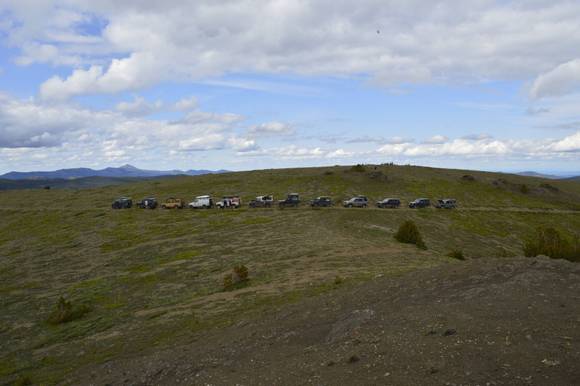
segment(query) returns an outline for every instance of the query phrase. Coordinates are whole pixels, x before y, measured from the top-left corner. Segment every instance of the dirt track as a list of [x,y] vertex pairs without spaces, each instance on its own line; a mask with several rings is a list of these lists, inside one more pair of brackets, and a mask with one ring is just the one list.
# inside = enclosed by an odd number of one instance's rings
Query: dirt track
[[395,278],[379,278],[354,288],[344,288],[276,310],[260,319],[245,321],[223,330],[214,330],[198,336],[193,342],[138,358],[110,362],[82,369],[67,380],[72,384],[150,385],[199,384],[223,385],[348,384],[437,385],[580,385],[580,265],[546,258],[477,259],[453,263]]
[[[452,210],[454,211],[471,212],[469,211],[482,212],[503,212],[526,213],[566,214],[580,214],[580,210],[568,209],[527,208],[515,207],[460,207]],[[410,211],[410,212],[438,210],[434,208],[414,209],[403,207],[395,209],[383,209],[374,207],[362,208],[345,208],[336,206],[331,208],[311,208],[306,206],[302,206],[298,208],[288,208],[282,209],[276,208],[259,208],[247,209],[253,211],[259,211],[286,210],[290,211],[303,210],[344,210],[355,211],[359,210],[366,211],[371,210],[388,212],[391,211]],[[0,211],[24,211],[28,212],[57,211],[71,211],[71,208],[65,207],[28,208],[12,207],[0,207]],[[110,208],[80,207],[75,207],[73,211],[96,211],[101,212],[104,210],[110,210]],[[197,212],[194,210],[185,208],[182,210]],[[442,209],[442,212],[451,211]],[[130,210],[136,210],[137,208],[127,209]],[[155,209],[158,210],[165,210],[163,209]],[[201,208],[199,211],[203,211]]]

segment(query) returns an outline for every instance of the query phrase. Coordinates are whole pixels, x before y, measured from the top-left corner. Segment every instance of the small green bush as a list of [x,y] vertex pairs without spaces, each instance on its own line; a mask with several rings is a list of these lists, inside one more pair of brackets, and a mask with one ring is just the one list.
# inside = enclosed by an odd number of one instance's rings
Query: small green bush
[[571,261],[580,262],[580,243],[578,239],[571,241],[568,240],[560,234],[557,229],[541,227],[537,229],[535,237],[529,238],[524,244],[523,250],[525,256],[532,257],[542,255],[557,259],[565,259]]
[[225,275],[223,279],[223,288],[226,292],[234,289],[241,288],[245,286],[249,280],[249,272],[247,267],[243,265],[238,265],[232,268],[232,272]]
[[233,276],[230,272],[223,277],[223,289],[226,291],[228,291],[232,289],[233,287]]
[[410,220],[408,220],[401,224],[397,232],[394,237],[398,241],[402,243],[414,244],[418,247],[422,249],[427,249],[427,248],[415,223]]
[[334,284],[335,286],[339,286],[344,283],[344,278],[338,275],[336,275],[334,279]]
[[73,305],[71,301],[65,299],[61,296],[55,306],[55,308],[48,318],[47,323],[55,325],[65,323],[78,319],[79,319],[87,313],[90,312],[90,308],[86,305],[82,304],[78,305]]
[[455,250],[451,250],[447,255],[448,257],[459,260],[463,261],[465,258],[462,250],[458,249],[453,249]]
[[234,281],[235,283],[242,282],[248,280],[248,269],[246,266],[242,265],[238,265],[233,268],[234,274]]
[[361,173],[366,172],[366,168],[365,166],[361,164],[358,164],[351,167],[350,171],[354,172],[358,172]]
[[531,191],[530,190],[526,184],[522,184],[520,187],[520,192],[523,194],[527,194]]

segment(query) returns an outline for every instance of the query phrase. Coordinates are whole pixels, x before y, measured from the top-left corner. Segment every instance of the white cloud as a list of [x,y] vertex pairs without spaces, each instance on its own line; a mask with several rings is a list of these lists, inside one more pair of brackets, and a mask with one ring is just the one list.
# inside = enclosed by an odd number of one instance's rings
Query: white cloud
[[249,130],[249,134],[253,136],[265,136],[286,135],[294,134],[295,130],[291,126],[285,123],[279,122],[269,122],[254,126]]
[[424,141],[424,143],[429,144],[442,144],[448,141],[449,139],[448,137],[441,135],[436,135]]
[[175,109],[179,111],[187,111],[196,109],[198,105],[198,102],[196,97],[193,96],[188,98],[184,98],[180,100],[175,103]]
[[104,93],[114,93],[126,90],[135,90],[163,79],[163,74],[168,73],[162,69],[162,63],[155,59],[151,52],[137,52],[124,59],[113,59],[106,72],[100,65],[94,65],[86,70],[80,69],[75,70],[69,77],[63,79],[58,76],[54,76],[42,84],[40,88],[40,96],[45,100],[54,100],[61,101],[77,95]]
[[[124,90],[133,90],[168,79],[187,80],[213,79],[224,74],[252,73],[348,76],[364,76],[389,87],[412,83],[473,82],[510,79],[529,80],[540,75],[533,90],[534,95],[555,95],[568,89],[560,80],[574,74],[580,43],[580,30],[576,27],[580,16],[580,4],[576,2],[539,0],[528,2],[514,0],[501,2],[485,0],[461,3],[454,0],[423,1],[367,0],[358,2],[355,8],[349,0],[326,0],[293,2],[248,0],[243,2],[173,1],[169,5],[151,1],[139,2],[138,8],[131,2],[78,0],[64,3],[50,0],[29,7],[26,2],[6,0],[0,8],[8,9],[12,21],[3,23],[10,44],[23,48],[21,62],[79,63],[69,78],[51,78],[40,91],[44,97],[62,99],[87,93],[112,93]],[[104,22],[89,36],[82,26],[95,24],[94,18]]]
[[537,99],[547,97],[564,95],[576,91],[580,90],[580,59],[575,59],[564,63],[563,63],[551,70],[538,76],[533,83],[530,90],[531,97]]
[[548,146],[548,149],[555,152],[580,152],[580,131],[575,133],[560,140],[556,141]]
[[147,101],[142,97],[136,96],[133,101],[127,102],[121,102],[116,105],[116,110],[127,115],[142,116],[151,114],[158,111],[163,107],[163,103],[161,101],[157,101],[152,103]]

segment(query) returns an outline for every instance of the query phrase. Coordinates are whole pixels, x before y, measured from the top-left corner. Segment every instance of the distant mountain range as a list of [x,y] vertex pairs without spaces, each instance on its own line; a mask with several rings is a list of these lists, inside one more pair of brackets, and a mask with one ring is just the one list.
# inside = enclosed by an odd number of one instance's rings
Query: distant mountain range
[[553,174],[548,174],[540,173],[532,171],[526,171],[517,173],[515,174],[523,176],[542,178],[549,179],[557,179],[566,180],[564,179],[572,180],[576,180],[580,179],[580,172],[557,175]]
[[518,175],[525,176],[542,178],[551,179],[561,179],[566,177],[564,177],[548,174],[544,174],[532,171],[523,171],[525,172],[521,172],[517,173]]
[[193,176],[197,175],[223,173],[228,170],[219,170],[215,171],[209,170],[168,170],[164,171],[140,169],[128,164],[117,168],[109,167],[104,169],[96,170],[88,168],[81,168],[61,169],[54,171],[20,172],[10,172],[0,176],[0,179],[15,180],[39,180],[62,179],[76,179],[90,177],[125,178],[137,178],[182,175],[188,175]]

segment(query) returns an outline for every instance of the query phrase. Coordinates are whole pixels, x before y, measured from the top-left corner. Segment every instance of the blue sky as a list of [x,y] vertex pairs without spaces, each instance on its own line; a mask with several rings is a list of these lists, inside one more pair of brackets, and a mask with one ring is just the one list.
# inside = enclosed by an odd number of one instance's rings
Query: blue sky
[[144,168],[201,168],[243,170],[259,168],[390,162],[461,168],[514,171],[529,170],[566,174],[580,171],[580,21],[580,3],[569,1],[388,1],[286,1],[241,0],[236,2],[176,1],[167,6],[153,1],[21,1],[6,0],[0,3],[0,172],[38,170],[85,166],[97,168],[128,163]]

